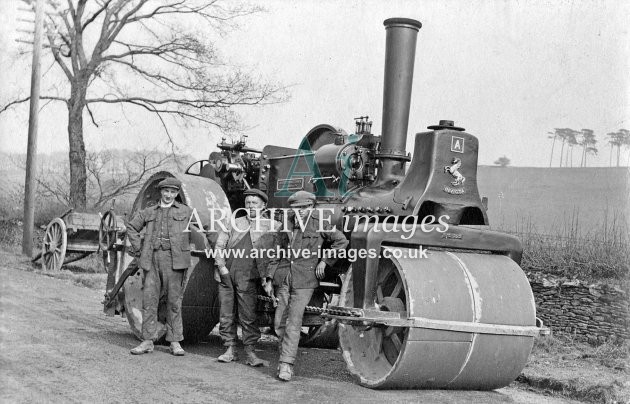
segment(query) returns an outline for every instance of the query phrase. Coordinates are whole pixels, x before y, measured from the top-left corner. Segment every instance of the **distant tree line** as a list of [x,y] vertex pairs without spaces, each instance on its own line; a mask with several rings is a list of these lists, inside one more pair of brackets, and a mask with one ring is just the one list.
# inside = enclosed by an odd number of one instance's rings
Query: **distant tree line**
[[[560,142],[560,150],[559,167],[574,167],[574,149],[577,145],[581,152],[579,167],[587,167],[587,160],[589,155],[597,155],[599,150],[596,146],[598,142],[594,131],[590,129],[583,129],[580,131],[569,128],[555,128],[553,132],[548,132],[548,138],[552,139],[551,155],[549,165],[551,167],[553,163],[554,155],[556,148],[556,141]],[[621,129],[616,132],[610,132],[606,134],[608,138],[607,142],[610,146],[609,166],[613,165],[613,151],[616,147],[616,167],[620,166],[621,147],[630,149],[630,131],[626,129]],[[627,165],[630,165],[630,156]]]

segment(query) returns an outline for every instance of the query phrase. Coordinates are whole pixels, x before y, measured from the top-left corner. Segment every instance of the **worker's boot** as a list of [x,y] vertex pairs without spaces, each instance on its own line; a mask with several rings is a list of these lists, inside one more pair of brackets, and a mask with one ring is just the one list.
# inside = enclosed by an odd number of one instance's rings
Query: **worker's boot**
[[268,366],[268,362],[259,358],[256,354],[254,348],[254,346],[250,345],[246,345],[245,348],[246,357],[247,357],[246,363],[251,366],[255,367],[262,366]]
[[130,350],[130,353],[135,355],[139,355],[152,352],[154,349],[154,345],[152,340],[143,340],[140,345]]
[[283,362],[280,362],[279,367],[279,371],[278,378],[281,380],[286,381],[290,381],[293,375],[293,368],[292,364],[287,363]]
[[185,354],[185,352],[181,346],[179,342],[171,342],[170,345],[170,352],[175,356],[184,356]]
[[233,346],[228,346],[228,347],[224,354],[220,355],[218,359],[219,362],[227,363],[238,360],[238,358],[235,352],[235,347]]

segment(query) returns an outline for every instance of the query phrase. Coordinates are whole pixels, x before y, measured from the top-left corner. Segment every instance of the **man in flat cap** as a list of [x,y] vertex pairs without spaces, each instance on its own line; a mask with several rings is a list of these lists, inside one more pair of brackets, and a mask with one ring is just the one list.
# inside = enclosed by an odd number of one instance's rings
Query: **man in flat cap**
[[[228,232],[219,232],[215,247],[215,277],[219,281],[220,317],[219,332],[227,349],[217,360],[226,363],[239,360],[235,350],[237,335],[237,321],[241,325],[243,342],[246,355],[246,363],[252,366],[263,366],[267,363],[256,356],[255,344],[260,337],[260,331],[256,323],[256,306],[259,287],[265,277],[267,261],[262,256],[252,257],[254,248],[259,250],[272,248],[275,238],[274,234],[280,229],[281,224],[262,215],[268,199],[263,191],[256,189],[249,189],[244,192],[246,215],[238,218],[232,223]],[[225,252],[245,251],[241,257]]]
[[[192,212],[191,208],[175,200],[181,188],[181,183],[178,179],[170,177],[161,181],[158,185],[161,195],[159,203],[137,212],[126,225],[131,246],[130,252],[139,259],[139,266],[143,271],[143,304],[142,343],[130,351],[135,355],[153,352],[154,342],[158,336],[158,307],[161,295],[167,295],[166,310],[166,341],[170,342],[170,352],[176,356],[183,356],[185,353],[180,344],[183,339],[181,308],[185,275],[191,261],[190,246],[190,232],[184,232]],[[143,241],[140,232],[145,229]]]
[[[332,267],[337,260],[335,254],[331,254],[320,260],[320,250],[327,249],[340,251],[347,247],[348,241],[342,232],[334,228],[320,219],[314,209],[316,199],[314,194],[306,191],[298,191],[289,197],[288,203],[295,212],[295,219],[289,223],[290,253],[300,251],[299,255],[280,260],[279,264],[273,263],[268,267],[267,282],[275,282],[278,277],[276,272],[288,269],[277,292],[278,302],[274,322],[275,329],[280,341],[279,375],[280,380],[289,381],[293,375],[293,365],[296,359],[304,311],[312,296],[315,288],[319,287],[319,280],[324,278],[326,269]],[[322,229],[318,229],[320,223],[324,225]]]

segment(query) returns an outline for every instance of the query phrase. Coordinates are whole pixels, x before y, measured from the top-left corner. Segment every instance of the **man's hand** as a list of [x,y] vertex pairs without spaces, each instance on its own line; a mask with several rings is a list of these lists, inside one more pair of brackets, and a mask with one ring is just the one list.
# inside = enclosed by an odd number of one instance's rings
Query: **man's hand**
[[267,281],[263,281],[262,285],[265,292],[268,296],[272,296],[273,292],[273,286],[271,280],[265,280]]
[[274,290],[271,279],[264,281],[263,284],[263,288],[265,292],[273,301],[273,307],[277,307],[277,300],[274,293]]
[[219,268],[219,271],[220,275],[225,276],[223,275],[228,275],[229,273],[229,271],[227,267],[223,266]]
[[326,263],[322,261],[320,262],[319,262],[316,268],[315,272],[317,279],[323,279],[325,275]]
[[135,258],[140,258],[141,254],[141,251],[133,248],[128,248],[127,253],[128,251],[128,254]]

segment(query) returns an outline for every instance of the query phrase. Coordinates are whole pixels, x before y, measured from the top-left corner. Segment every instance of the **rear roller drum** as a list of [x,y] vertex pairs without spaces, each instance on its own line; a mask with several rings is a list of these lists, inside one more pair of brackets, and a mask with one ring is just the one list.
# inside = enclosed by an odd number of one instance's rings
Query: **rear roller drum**
[[[219,320],[219,307],[217,282],[213,278],[213,261],[204,257],[192,257],[191,265],[187,271],[184,283],[184,293],[182,303],[182,317],[184,338],[188,343],[208,336]],[[175,200],[196,209],[202,225],[210,225],[211,211],[224,210],[226,218],[232,213],[226,196],[218,183],[206,178],[189,175],[174,175],[168,172],[160,172],[155,174],[146,182],[135,200],[132,214],[158,201],[160,197],[160,191],[157,184],[167,177],[176,177],[182,181],[182,189]],[[143,274],[142,269],[127,278],[120,296],[129,324],[134,334],[141,339],[142,319],[142,296]],[[158,337],[162,338],[165,333],[166,304],[165,298],[160,301],[158,312]],[[205,234],[192,230],[191,235],[196,250],[206,249]],[[137,260],[122,251],[124,257],[118,270],[119,275],[130,265],[137,265]]]
[[[349,370],[363,386],[373,388],[438,388],[486,390],[506,386],[518,376],[525,365],[533,343],[533,336],[520,334],[516,331],[535,326],[535,310],[532,292],[524,273],[517,264],[505,256],[437,251],[429,251],[427,259],[381,258],[376,279],[374,308],[382,311],[399,312],[402,319],[418,319],[418,323],[406,322],[411,326],[362,325],[347,323],[339,325],[340,345]],[[353,301],[352,276],[347,276],[342,290],[341,305],[348,307],[361,307]],[[417,325],[421,319],[429,319],[426,326]],[[411,250],[404,249],[402,256],[410,256]]]

